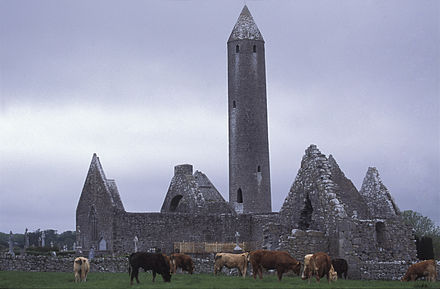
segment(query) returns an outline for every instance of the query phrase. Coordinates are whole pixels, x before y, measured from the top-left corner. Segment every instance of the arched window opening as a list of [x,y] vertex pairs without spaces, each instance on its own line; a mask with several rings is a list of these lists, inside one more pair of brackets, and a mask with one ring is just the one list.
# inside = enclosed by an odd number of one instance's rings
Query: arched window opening
[[261,167],[262,166],[258,165],[257,170],[257,172],[261,172]]
[[257,51],[256,45],[253,45],[253,53],[256,53]]
[[301,212],[300,216],[299,225],[299,229],[303,230],[307,230],[310,227],[312,220],[313,207],[312,206],[311,201],[308,194],[307,194],[304,202],[304,206]]
[[239,45],[236,45],[236,53],[239,53]]
[[237,192],[237,203],[243,203],[243,200],[242,191],[240,187]]
[[97,220],[97,216],[95,208],[92,205],[89,215],[90,232],[90,236],[92,241],[96,241],[98,238]]
[[175,212],[177,208],[179,203],[183,196],[182,195],[178,195],[176,196],[171,200],[170,209],[171,212]]
[[375,227],[376,231],[376,239],[378,247],[383,248],[385,247],[386,238],[385,233],[385,224],[382,222],[377,222]]
[[234,108],[236,108],[236,101],[234,99],[232,106]]

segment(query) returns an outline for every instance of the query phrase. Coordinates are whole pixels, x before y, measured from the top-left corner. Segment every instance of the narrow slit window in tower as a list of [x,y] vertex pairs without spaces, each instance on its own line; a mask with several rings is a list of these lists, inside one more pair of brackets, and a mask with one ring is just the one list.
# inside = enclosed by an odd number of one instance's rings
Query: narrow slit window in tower
[[261,172],[261,167],[262,166],[258,165],[257,170],[257,172]]
[[234,100],[232,105],[234,109],[235,107],[236,109],[236,101]]
[[239,45],[236,45],[236,53],[239,53]]
[[257,52],[256,45],[253,45],[253,53],[256,53]]
[[237,192],[237,203],[243,203],[243,200],[242,191],[240,187]]

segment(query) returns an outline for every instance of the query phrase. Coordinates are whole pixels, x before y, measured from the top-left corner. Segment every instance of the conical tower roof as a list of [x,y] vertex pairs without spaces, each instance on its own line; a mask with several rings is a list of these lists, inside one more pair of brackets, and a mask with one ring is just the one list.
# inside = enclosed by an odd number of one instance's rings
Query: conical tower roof
[[240,15],[235,25],[229,38],[228,42],[236,40],[241,40],[245,39],[254,40],[259,40],[264,41],[264,40],[249,10],[245,4],[242,10]]

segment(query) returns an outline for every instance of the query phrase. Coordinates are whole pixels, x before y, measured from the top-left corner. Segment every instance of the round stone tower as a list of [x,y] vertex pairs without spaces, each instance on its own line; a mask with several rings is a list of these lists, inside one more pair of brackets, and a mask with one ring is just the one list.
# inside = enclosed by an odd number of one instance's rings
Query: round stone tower
[[268,136],[265,63],[264,40],[248,9],[245,5],[235,25],[227,43],[228,51],[228,100],[229,122],[229,201],[238,213],[262,213],[271,212],[271,196]]

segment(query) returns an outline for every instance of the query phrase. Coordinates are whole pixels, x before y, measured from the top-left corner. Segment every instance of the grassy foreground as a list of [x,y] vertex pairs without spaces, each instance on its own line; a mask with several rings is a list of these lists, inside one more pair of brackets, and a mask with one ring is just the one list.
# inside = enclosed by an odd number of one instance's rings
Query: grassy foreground
[[430,283],[431,282],[420,281],[405,283],[398,281],[369,281],[347,280],[339,280],[331,284],[327,284],[326,280],[322,280],[319,284],[314,280],[309,284],[298,277],[284,276],[282,281],[279,283],[275,275],[268,275],[264,276],[263,280],[254,280],[251,276],[244,279],[240,277],[220,275],[216,277],[211,274],[193,274],[195,275],[181,274],[173,275],[170,283],[163,282],[162,277],[158,275],[154,284],[152,281],[152,274],[149,272],[140,272],[140,284],[129,285],[129,278],[128,273],[90,273],[86,283],[74,283],[74,277],[73,273],[42,272],[3,272],[0,272],[0,288],[109,288],[131,288],[135,289],[140,288],[440,288],[440,282]]

